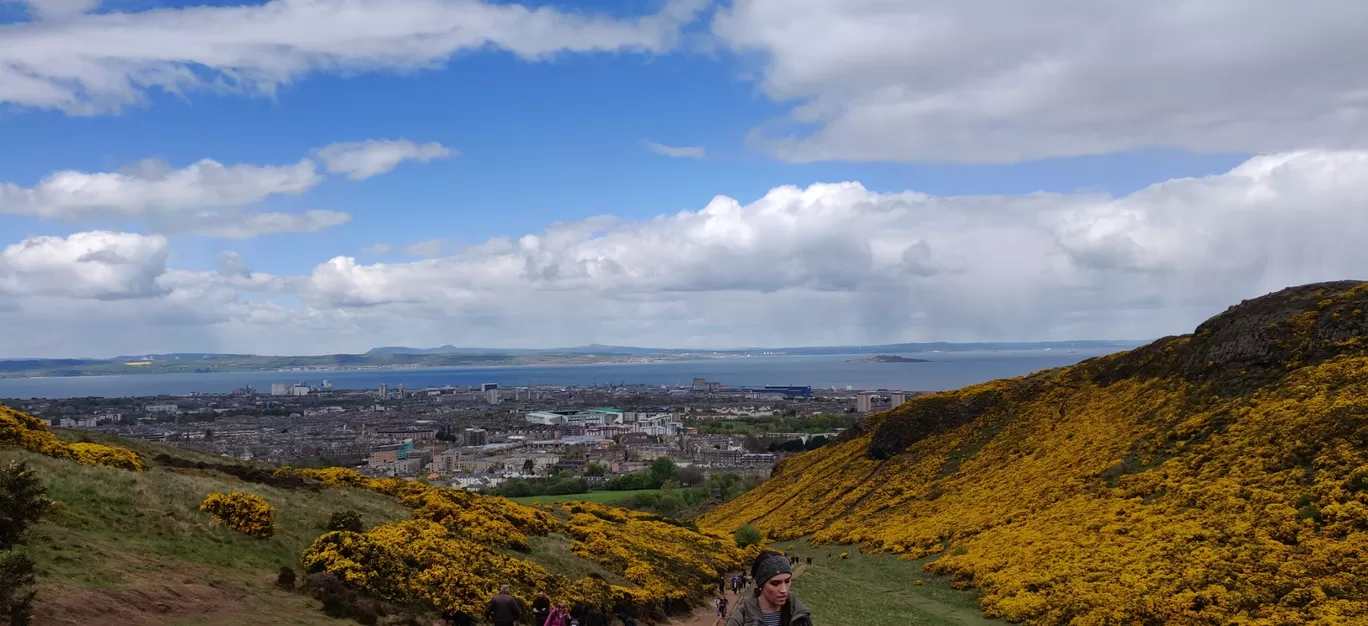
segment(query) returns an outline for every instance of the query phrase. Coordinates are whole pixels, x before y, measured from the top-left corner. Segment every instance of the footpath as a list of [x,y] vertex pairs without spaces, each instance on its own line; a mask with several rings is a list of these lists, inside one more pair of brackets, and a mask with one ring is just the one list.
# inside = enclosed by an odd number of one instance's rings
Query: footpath
[[[709,601],[708,605],[688,617],[667,622],[664,626],[713,626],[717,621],[716,610]],[[728,589],[724,592],[728,602],[728,614],[739,605],[739,596]],[[807,568],[806,564],[799,564],[794,569],[794,579],[799,578]],[[741,593],[753,593],[754,587],[743,590]]]

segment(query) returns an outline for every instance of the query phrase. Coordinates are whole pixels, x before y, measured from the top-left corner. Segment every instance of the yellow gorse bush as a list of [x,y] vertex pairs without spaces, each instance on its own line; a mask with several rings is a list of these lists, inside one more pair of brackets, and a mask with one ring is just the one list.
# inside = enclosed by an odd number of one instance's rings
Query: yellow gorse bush
[[[1328,326],[1350,318],[1348,300],[1363,298],[1365,287],[1356,287],[1321,303],[1319,309],[1270,324],[1269,354],[1289,355],[1278,374],[1238,365],[1219,383],[1236,386],[1241,377],[1265,376],[1250,392],[1224,392],[1197,376],[1175,376],[1168,365],[1204,335],[1163,340],[1137,354],[1114,355],[1059,370],[917,398],[896,410],[872,417],[863,436],[787,459],[767,484],[704,516],[700,525],[728,531],[750,523],[778,540],[810,535],[814,542],[850,544],[911,559],[939,553],[926,569],[981,590],[986,613],[1033,625],[1188,624],[1368,624],[1368,357],[1356,347],[1368,324],[1356,310],[1357,327]],[[869,458],[880,424],[927,408],[942,416],[969,406],[981,410],[968,422],[935,430],[882,461]],[[1216,371],[1218,357],[1199,354],[1189,365]],[[1139,372],[1109,379],[1098,374],[1114,367]],[[1314,328],[1340,343],[1305,339]]]
[[0,405],[0,444],[16,445],[32,452],[56,458],[69,459],[85,465],[104,466],[135,471],[145,470],[144,462],[138,454],[126,448],[93,443],[67,443],[55,436],[44,422],[27,414]]
[[[373,595],[387,600],[429,602],[442,609],[459,609],[478,613],[501,584],[510,584],[513,595],[528,603],[540,589],[568,603],[661,607],[699,602],[722,571],[739,567],[758,552],[759,546],[742,551],[726,534],[691,529],[656,516],[589,503],[569,503],[562,507],[523,506],[506,499],[393,478],[372,479],[351,470],[332,468],[321,470],[283,468],[277,472],[319,480],[324,486],[363,488],[390,495],[414,510],[414,520],[381,525],[365,533],[338,531],[322,535],[304,554],[302,561],[309,572],[328,572]],[[616,585],[595,576],[570,580],[514,553],[500,552],[495,549],[527,550],[529,537],[561,533],[572,538],[571,552],[621,575],[630,585]],[[569,516],[568,522],[556,517],[557,510]]]
[[254,494],[239,492],[211,493],[201,504],[200,509],[210,514],[216,519],[237,532],[261,538],[267,538],[275,535],[275,509],[263,498]]

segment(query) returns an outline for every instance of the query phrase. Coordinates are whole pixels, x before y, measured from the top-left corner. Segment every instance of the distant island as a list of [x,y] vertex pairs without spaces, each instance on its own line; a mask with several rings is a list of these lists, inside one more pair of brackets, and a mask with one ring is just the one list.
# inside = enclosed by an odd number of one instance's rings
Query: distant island
[[907,363],[924,361],[892,354],[960,351],[1081,349],[1115,351],[1139,346],[1141,341],[1102,341],[1056,342],[912,343],[860,346],[818,346],[814,347],[705,349],[649,348],[593,344],[575,347],[540,349],[458,347],[449,345],[432,348],[392,346],[374,348],[363,354],[337,354],[302,356],[276,356],[212,353],[175,353],[124,355],[110,358],[0,358],[0,378],[57,377],[115,375],[267,371],[366,370],[412,369],[446,367],[593,364],[643,364],[696,360],[793,356],[875,355],[851,362]]
[[872,357],[848,360],[849,363],[924,363],[929,361],[925,359],[912,358],[895,355],[879,355]]

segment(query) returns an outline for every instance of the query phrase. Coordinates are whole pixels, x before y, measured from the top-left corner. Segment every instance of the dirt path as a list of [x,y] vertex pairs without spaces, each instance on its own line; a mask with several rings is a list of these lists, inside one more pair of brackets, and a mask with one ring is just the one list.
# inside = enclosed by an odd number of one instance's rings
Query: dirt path
[[[715,609],[710,605],[700,609],[688,617],[666,622],[664,626],[713,626],[718,623]],[[728,613],[735,609],[739,602],[739,596],[728,589],[724,592],[728,602]],[[807,567],[805,564],[799,564],[794,569],[794,579],[800,577]],[[742,590],[742,593],[754,593],[752,589]]]

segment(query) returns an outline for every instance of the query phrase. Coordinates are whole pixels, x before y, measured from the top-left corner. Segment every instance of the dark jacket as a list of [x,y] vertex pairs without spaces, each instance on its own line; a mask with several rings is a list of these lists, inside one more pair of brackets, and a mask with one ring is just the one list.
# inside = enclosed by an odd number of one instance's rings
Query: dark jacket
[[[756,595],[748,593],[743,595],[741,600],[726,622],[726,626],[764,626],[763,616]],[[781,621],[781,626],[813,626],[810,611],[791,593],[782,613],[787,613],[788,621]]]
[[511,624],[519,620],[522,614],[522,609],[517,599],[508,594],[499,593],[492,598],[485,612],[485,617],[498,625]]

